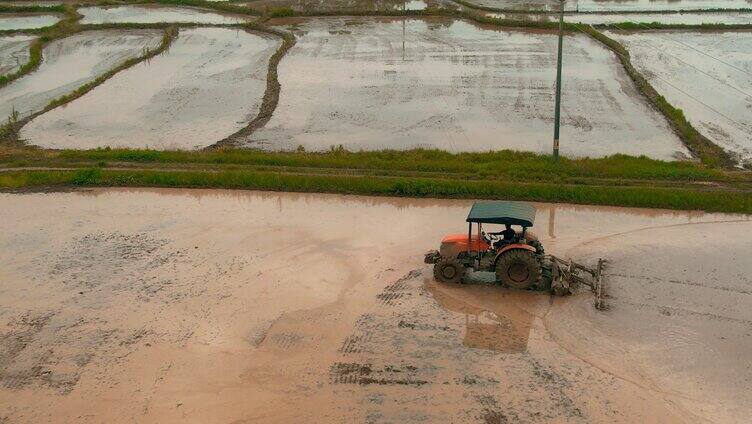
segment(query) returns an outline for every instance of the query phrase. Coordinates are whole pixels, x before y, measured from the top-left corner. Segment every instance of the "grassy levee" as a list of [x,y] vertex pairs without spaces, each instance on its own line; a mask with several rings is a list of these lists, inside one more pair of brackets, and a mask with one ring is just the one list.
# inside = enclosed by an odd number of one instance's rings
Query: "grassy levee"
[[52,5],[48,6],[36,5],[0,5],[0,13],[65,13],[65,5]]
[[30,51],[29,60],[19,68],[16,72],[0,76],[0,88],[19,78],[37,69],[42,60],[42,51],[45,45],[52,41],[66,36],[76,32],[79,30],[77,22],[81,17],[76,11],[74,6],[64,5],[59,8],[65,15],[62,20],[51,26],[27,32],[39,34],[39,37],[30,44]]
[[126,60],[115,67],[102,74],[92,81],[81,86],[71,92],[53,100],[41,111],[33,115],[30,119],[42,113],[46,112],[82,96],[119,72],[128,68],[136,64],[149,59],[167,50],[174,39],[177,35],[177,29],[173,26],[168,26],[164,31],[160,44],[155,49],[145,48],[140,56]]
[[533,182],[565,182],[582,179],[611,179],[616,185],[622,180],[639,180],[677,182],[739,182],[752,183],[752,172],[730,171],[685,161],[669,162],[640,157],[621,155],[592,159],[573,159],[562,157],[557,161],[548,155],[508,150],[478,153],[450,153],[445,151],[420,149],[403,151],[350,152],[339,149],[323,152],[271,152],[242,149],[221,149],[209,151],[163,151],[136,149],[52,150],[23,148],[0,149],[0,168],[37,166],[48,167],[89,166],[101,163],[117,163],[137,165],[174,166],[188,165],[281,167],[301,170],[310,169],[350,170],[452,174],[481,179],[489,178]]
[[647,80],[632,64],[628,50],[620,43],[591,26],[585,25],[575,25],[581,30],[613,51],[619,59],[625,70],[641,93],[666,117],[673,129],[690,151],[704,163],[711,166],[732,166],[734,162],[727,152],[696,130],[686,118],[682,110],[671,105]]
[[[126,60],[115,67],[100,75],[92,81],[83,85],[68,93],[52,100],[42,109],[31,114],[19,120],[9,118],[7,122],[0,126],[0,143],[14,144],[18,143],[18,133],[22,127],[33,119],[42,114],[77,99],[115,75],[119,72],[143,61],[151,58],[167,50],[177,34],[177,29],[173,26],[165,24],[160,24],[155,27],[164,28],[163,36],[159,45],[155,49],[145,48],[140,56]],[[99,26],[95,28],[118,27],[123,27],[116,24],[113,26],[105,25]],[[127,28],[131,24],[126,24]],[[139,24],[139,28],[144,27]]]
[[245,29],[249,31],[257,31],[272,34],[282,39],[280,46],[270,58],[267,69],[266,86],[258,114],[250,121],[248,125],[211,146],[210,149],[215,149],[224,146],[231,146],[237,140],[250,134],[254,131],[264,126],[271,118],[278,104],[281,87],[278,77],[278,65],[287,52],[294,46],[296,39],[292,33],[272,28],[256,23],[250,23],[245,25]]
[[499,198],[534,201],[661,208],[688,210],[702,210],[710,212],[752,213],[752,193],[746,192],[731,196],[721,191],[702,191],[645,187],[582,186],[545,183],[526,183],[499,181],[479,181],[455,179],[337,175],[303,175],[291,173],[247,171],[221,171],[217,172],[146,170],[115,170],[88,168],[75,171],[16,171],[0,173],[0,188],[5,190],[70,186],[155,187],[249,189],[303,192],[317,192],[393,196],[456,198]]

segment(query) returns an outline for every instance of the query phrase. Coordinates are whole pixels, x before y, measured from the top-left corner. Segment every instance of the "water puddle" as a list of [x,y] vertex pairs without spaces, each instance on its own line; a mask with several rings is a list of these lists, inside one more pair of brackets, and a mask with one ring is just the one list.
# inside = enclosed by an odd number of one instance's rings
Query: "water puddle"
[[[502,31],[448,19],[404,19],[318,18],[286,26],[296,32],[298,41],[280,64],[279,77],[283,87],[277,109],[268,124],[245,140],[247,145],[272,150],[292,150],[301,145],[308,150],[326,150],[339,143],[349,150],[436,148],[452,151],[481,151],[507,149],[540,152],[550,152],[554,105],[554,89],[557,37],[553,32],[515,30]],[[590,38],[582,34],[567,36],[565,51],[562,120],[562,151],[564,155],[597,157],[620,153],[671,159],[688,153],[664,119],[643,100],[612,53]]]
[[9,30],[20,30],[41,28],[53,25],[60,21],[59,17],[52,15],[4,15],[0,17],[0,31]]
[[0,75],[10,74],[18,70],[24,64],[29,60],[29,48],[35,37],[33,36],[19,35],[17,36],[0,37]]
[[671,31],[667,32],[647,32],[631,33],[611,32],[607,34],[623,43],[630,52],[632,63],[670,103],[681,109],[696,128],[715,143],[739,156],[745,162],[752,163],[752,32],[742,31],[705,33],[701,32]]
[[0,89],[0,117],[5,118],[14,110],[23,117],[42,109],[52,100],[70,92],[109,70],[125,60],[141,55],[144,48],[158,45],[163,33],[158,30],[147,30],[121,31],[107,30],[105,31],[89,31],[54,41],[43,49],[43,61],[37,70]]
[[159,23],[163,22],[176,23],[228,24],[244,23],[252,18],[246,17],[222,14],[185,7],[169,7],[150,5],[143,6],[84,7],[77,10],[83,17],[80,22],[84,24],[127,23]]
[[137,147],[194,149],[212,144],[242,128],[257,114],[266,86],[268,60],[279,45],[279,39],[249,33],[240,30],[219,28],[183,29],[167,52],[120,73],[85,95],[64,107],[58,108],[36,118],[22,129],[21,136],[32,144],[53,148]]

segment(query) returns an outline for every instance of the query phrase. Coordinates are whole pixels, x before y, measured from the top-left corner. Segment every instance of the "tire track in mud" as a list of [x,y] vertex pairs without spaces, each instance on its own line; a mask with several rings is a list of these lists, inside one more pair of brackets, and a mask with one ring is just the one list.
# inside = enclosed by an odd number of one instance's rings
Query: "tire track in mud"
[[[569,392],[576,389],[571,381],[576,375],[576,370],[563,373],[524,353],[521,363],[519,353],[503,354],[490,350],[469,347],[463,344],[463,332],[467,323],[438,304],[424,287],[424,272],[417,268],[396,279],[375,296],[374,309],[365,311],[357,320],[351,333],[345,336],[339,349],[339,358],[329,365],[329,381],[335,392],[355,394],[361,400],[369,422],[412,420],[491,423],[529,421],[534,422],[566,416],[573,421],[587,421],[586,415]],[[544,391],[541,410],[529,410],[516,394],[507,395],[505,389],[511,387],[505,376],[482,364],[492,364],[509,361],[509,371],[502,372],[516,382],[512,384],[516,390],[531,394]],[[440,399],[445,408],[435,408],[436,399]],[[447,408],[452,417],[446,416]]]
[[[31,261],[30,271],[21,275],[30,285],[46,292],[60,306],[47,310],[36,310],[33,305],[13,307],[8,317],[0,322],[0,385],[12,391],[43,387],[64,396],[76,389],[80,379],[85,376],[93,378],[102,386],[112,382],[111,372],[131,355],[154,342],[171,344],[177,347],[184,347],[195,330],[193,326],[178,324],[172,328],[160,309],[149,322],[122,322],[106,312],[126,299],[132,300],[134,308],[154,311],[146,305],[170,305],[201,297],[217,298],[221,294],[208,294],[201,284],[245,267],[245,262],[234,257],[215,267],[205,269],[192,266],[188,248],[177,248],[172,240],[153,236],[143,232],[83,232],[60,245],[37,254]],[[180,276],[180,269],[190,274]]]
[[279,82],[278,71],[279,64],[288,51],[295,45],[296,39],[293,33],[257,24],[250,24],[245,30],[250,33],[256,31],[276,36],[282,38],[282,43],[275,53],[270,57],[266,81],[266,89],[257,116],[250,121],[247,126],[219,141],[205,148],[204,150],[211,150],[224,147],[229,147],[234,146],[248,137],[256,131],[266,125],[271,118],[278,105],[281,87]]

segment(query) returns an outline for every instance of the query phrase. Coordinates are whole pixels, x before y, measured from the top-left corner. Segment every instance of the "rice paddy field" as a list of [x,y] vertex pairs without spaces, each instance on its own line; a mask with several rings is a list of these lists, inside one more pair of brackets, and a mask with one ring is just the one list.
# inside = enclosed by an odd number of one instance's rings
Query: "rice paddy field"
[[[546,153],[550,150],[553,117],[557,34],[544,25],[556,16],[543,13],[553,2],[490,1],[468,4],[448,1],[273,1],[243,2],[136,4],[78,7],[67,15],[54,4],[26,2],[36,12],[23,14],[24,2],[6,3],[12,13],[0,14],[0,69],[10,79],[0,87],[0,115],[15,121],[11,137],[27,146],[76,149],[104,148],[202,149],[219,146],[281,151],[325,151],[335,148],[355,151],[433,149],[461,152],[512,150]],[[657,23],[745,25],[752,16],[745,1],[717,2],[684,0],[676,2],[568,1],[566,22],[612,26],[607,35],[624,45],[638,70],[700,133],[743,165],[750,157],[750,48],[746,30],[716,34],[699,27],[670,33],[650,28]],[[563,64],[561,154],[576,158],[623,154],[671,161],[696,159],[696,149],[635,82],[613,49],[588,35],[571,30],[565,35]],[[167,25],[182,27],[157,56],[141,61],[142,55],[157,48]],[[467,15],[474,5],[511,11],[506,13]],[[713,85],[734,97],[707,99],[704,91]],[[274,16],[371,13],[377,16],[317,16],[268,18]],[[39,30],[65,33],[37,42]],[[378,16],[384,13],[426,13],[433,16]],[[624,20],[646,28],[619,31]],[[508,23],[514,20],[527,23],[525,28]],[[694,84],[701,77],[710,84]],[[47,6],[55,13],[39,12]]]
[[[752,262],[752,0],[570,0],[564,4],[559,158],[553,153],[558,32],[556,0],[115,0],[0,1],[0,423],[354,423],[747,423],[752,413]],[[462,284],[440,282],[423,257],[450,233],[467,233],[467,209],[480,199],[529,202],[536,208],[534,230],[548,254],[604,270],[597,310],[591,290],[581,285],[568,296],[505,287],[490,273],[470,272]]]

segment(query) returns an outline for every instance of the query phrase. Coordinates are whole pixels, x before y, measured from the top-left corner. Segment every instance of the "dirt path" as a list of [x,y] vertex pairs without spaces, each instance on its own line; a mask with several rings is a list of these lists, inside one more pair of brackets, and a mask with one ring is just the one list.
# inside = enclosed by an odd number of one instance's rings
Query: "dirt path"
[[591,262],[599,254],[609,259],[610,311],[595,312],[587,293],[553,299],[543,294],[512,292],[483,284],[445,286],[433,282],[420,254],[436,244],[442,233],[461,230],[469,202],[206,190],[95,190],[64,193],[0,194],[0,304],[0,422],[508,422],[742,422],[750,413],[752,335],[750,264],[745,259],[752,250],[749,217],[632,209],[539,204],[536,229],[549,252]]

